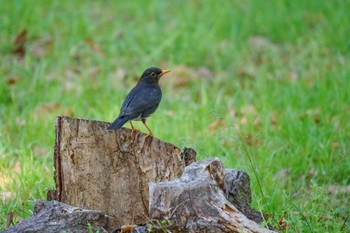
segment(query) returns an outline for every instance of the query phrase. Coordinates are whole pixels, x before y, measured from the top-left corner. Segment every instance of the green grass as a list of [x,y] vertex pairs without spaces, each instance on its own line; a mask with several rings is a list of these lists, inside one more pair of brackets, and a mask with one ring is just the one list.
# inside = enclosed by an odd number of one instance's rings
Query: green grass
[[[269,221],[275,226],[281,220],[288,225],[287,232],[350,232],[349,191],[342,191],[342,187],[350,186],[350,160],[348,155],[350,147],[350,30],[349,1],[161,1],[39,1],[17,1],[1,1],[0,14],[0,196],[0,229],[6,228],[6,214],[13,212],[15,223],[30,216],[36,199],[45,199],[47,190],[54,188],[53,169],[54,124],[56,115],[62,115],[110,121],[116,117],[123,99],[145,68],[152,66],[171,69],[172,73],[162,78],[163,98],[160,108],[148,122],[156,137],[183,147],[192,147],[199,152],[199,159],[215,156],[223,160],[226,167],[239,168],[250,173],[254,198],[254,207],[270,215]],[[14,38],[24,29],[28,31],[25,57],[21,59],[12,54]],[[141,130],[145,131],[141,124],[135,123]]]

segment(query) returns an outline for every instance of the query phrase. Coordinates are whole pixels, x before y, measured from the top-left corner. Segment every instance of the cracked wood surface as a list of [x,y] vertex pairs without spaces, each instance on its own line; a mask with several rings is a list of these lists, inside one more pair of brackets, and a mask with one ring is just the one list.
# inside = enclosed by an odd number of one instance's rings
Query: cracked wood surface
[[[226,199],[223,189],[225,185],[230,183],[234,180],[227,176],[227,180],[225,183],[225,170],[221,161],[216,158],[210,158],[192,164],[186,167],[182,177],[168,182],[154,183],[150,184],[150,219],[161,221],[165,218],[171,232],[186,233],[195,233],[199,232],[214,233],[253,232],[265,233],[266,232],[272,232],[246,217],[242,212]],[[250,198],[244,205],[246,209],[250,209],[250,203]],[[235,192],[236,189],[231,189],[236,184],[232,184],[227,190]],[[248,184],[248,189],[250,195],[249,182]],[[237,199],[243,199],[239,195]],[[241,187],[236,188],[241,190]]]
[[131,130],[123,128],[117,131],[107,131],[106,128],[110,123],[65,117],[56,117],[56,136],[54,160],[56,190],[48,194],[52,199],[83,208],[103,211],[113,218],[111,224],[115,226],[120,225],[146,222],[148,218],[148,205],[149,182],[160,182],[169,181],[182,175],[185,166],[180,157],[180,149],[171,144],[161,141],[156,138],[149,138],[145,141],[145,134],[136,131],[131,137]]

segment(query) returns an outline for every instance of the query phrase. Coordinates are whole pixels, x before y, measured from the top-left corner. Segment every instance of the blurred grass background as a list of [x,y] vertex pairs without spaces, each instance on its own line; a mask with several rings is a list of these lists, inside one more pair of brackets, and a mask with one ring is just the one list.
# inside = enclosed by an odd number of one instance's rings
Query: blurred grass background
[[[113,121],[117,115],[123,99],[145,69],[153,65],[173,71],[161,80],[163,99],[160,107],[148,122],[156,137],[182,147],[193,147],[199,154],[199,159],[216,156],[223,160],[226,166],[247,171],[251,177],[254,207],[270,215],[268,221],[278,229],[288,232],[330,232],[349,231],[350,160],[348,155],[350,147],[350,60],[350,1],[281,1],[100,1],[42,1],[0,0],[0,6],[0,183],[0,229],[6,228],[11,219],[16,223],[30,216],[36,199],[45,199],[47,190],[54,188],[53,169],[54,124],[57,115]],[[137,127],[146,132],[142,124],[134,123]]]

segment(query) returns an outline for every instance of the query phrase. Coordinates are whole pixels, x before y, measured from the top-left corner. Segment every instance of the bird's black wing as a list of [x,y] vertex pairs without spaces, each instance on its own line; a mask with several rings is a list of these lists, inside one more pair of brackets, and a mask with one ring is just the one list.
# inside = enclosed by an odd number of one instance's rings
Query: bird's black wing
[[154,112],[158,106],[161,100],[162,94],[160,88],[140,88],[136,86],[137,87],[133,88],[127,96],[124,102],[120,111],[120,115],[123,116],[130,116],[137,117],[142,113],[146,112],[150,114]]

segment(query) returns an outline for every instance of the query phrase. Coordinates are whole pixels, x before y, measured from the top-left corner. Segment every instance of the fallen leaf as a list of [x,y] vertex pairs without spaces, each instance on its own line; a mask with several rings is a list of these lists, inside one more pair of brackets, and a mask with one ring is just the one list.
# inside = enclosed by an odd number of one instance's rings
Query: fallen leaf
[[273,228],[277,229],[275,230],[280,230],[282,228],[283,230],[287,230],[289,227],[289,225],[285,219],[285,216],[287,213],[285,210],[280,218],[279,223],[278,221],[278,226]]
[[86,38],[88,39],[85,39],[86,44],[94,51],[101,55],[104,55],[104,52],[101,45],[96,42],[96,41],[91,38]]
[[224,124],[224,119],[220,118],[219,118],[215,120],[209,125],[209,128],[212,133],[213,132],[217,131],[218,128],[223,126]]
[[7,82],[9,86],[13,86],[17,83],[18,77],[16,76],[12,76],[8,78]]
[[92,66],[90,67],[86,70],[87,74],[91,79],[95,80],[98,74],[100,73],[101,69],[99,66]]
[[28,30],[24,29],[16,36],[13,42],[14,49],[13,49],[12,53],[16,55],[21,58],[23,58],[25,54],[25,45],[27,37],[27,31]]
[[253,134],[248,134],[244,139],[245,143],[250,146],[259,146],[263,144],[263,140],[259,139],[258,137],[251,135]]
[[22,172],[21,171],[20,162],[16,161],[13,165],[13,170],[18,173]]
[[14,215],[13,212],[9,212],[8,214],[7,212],[6,219],[6,227],[11,227],[9,226],[14,225],[13,219]]
[[314,121],[316,124],[320,124],[320,121],[319,116],[315,115],[317,116],[314,116]]
[[286,222],[284,217],[282,217],[278,223],[281,229],[282,227],[283,230],[287,230],[289,227],[288,223]]

